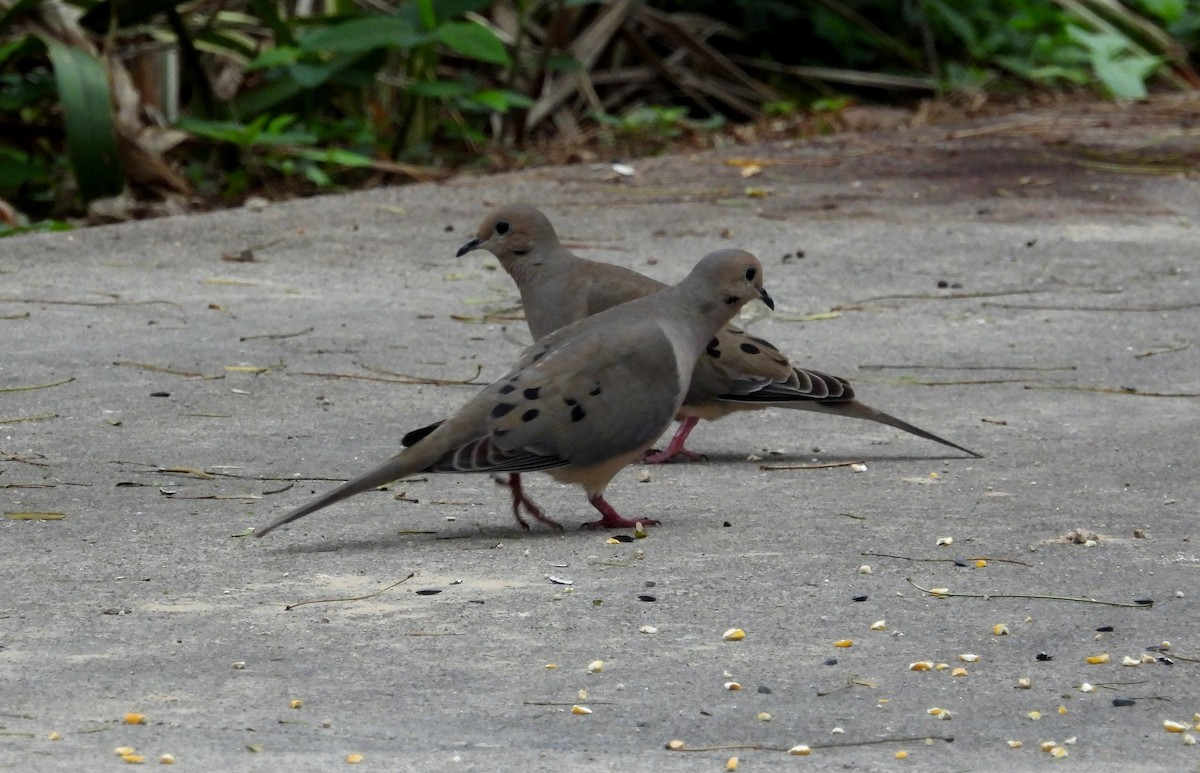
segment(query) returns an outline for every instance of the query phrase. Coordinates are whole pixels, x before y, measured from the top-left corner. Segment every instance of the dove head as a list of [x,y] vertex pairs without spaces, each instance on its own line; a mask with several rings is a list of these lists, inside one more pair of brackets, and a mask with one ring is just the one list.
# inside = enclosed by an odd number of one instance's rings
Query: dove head
[[507,267],[537,249],[548,252],[558,246],[558,238],[552,225],[543,213],[529,204],[511,204],[493,210],[486,215],[475,237],[462,246],[456,254],[460,257],[476,249],[486,249],[494,255]]
[[744,304],[755,299],[761,299],[769,308],[774,309],[774,301],[763,287],[763,270],[761,262],[753,255],[742,250],[728,249],[710,253],[699,262],[685,281],[697,285],[710,303],[714,295],[720,302],[712,305],[723,310],[714,312],[718,315],[727,314],[729,319],[736,315]]

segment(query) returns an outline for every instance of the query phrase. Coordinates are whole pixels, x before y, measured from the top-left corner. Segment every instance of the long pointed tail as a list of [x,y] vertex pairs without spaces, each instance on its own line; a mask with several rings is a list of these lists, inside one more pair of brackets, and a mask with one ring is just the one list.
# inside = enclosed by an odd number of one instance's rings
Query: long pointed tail
[[278,527],[352,496],[370,490],[415,473],[428,466],[417,460],[417,455],[410,451],[406,451],[394,456],[382,465],[360,476],[349,481],[305,504],[277,518],[260,531],[255,532],[255,537],[262,537]]
[[856,400],[840,402],[830,402],[779,404],[782,407],[792,407],[881,423],[957,450],[977,458],[983,458],[983,455],[931,433],[893,416],[870,407]]

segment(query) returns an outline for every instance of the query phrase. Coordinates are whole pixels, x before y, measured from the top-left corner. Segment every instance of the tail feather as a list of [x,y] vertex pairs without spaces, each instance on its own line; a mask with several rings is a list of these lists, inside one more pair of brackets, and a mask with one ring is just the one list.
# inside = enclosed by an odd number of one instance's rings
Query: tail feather
[[284,525],[347,498],[419,472],[426,467],[425,460],[418,460],[412,451],[406,451],[394,456],[381,466],[343,484],[307,503],[277,518],[260,531],[255,532],[255,537],[261,537],[280,526]]
[[777,407],[791,407],[881,423],[957,450],[977,458],[984,458],[981,454],[945,439],[891,415],[877,410],[855,400],[839,402],[779,403]]

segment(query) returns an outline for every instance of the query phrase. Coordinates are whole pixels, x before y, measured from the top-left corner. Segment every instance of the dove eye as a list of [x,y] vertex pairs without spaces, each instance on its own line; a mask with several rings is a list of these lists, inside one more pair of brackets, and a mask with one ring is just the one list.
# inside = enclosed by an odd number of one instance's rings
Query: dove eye
[[500,221],[496,223],[495,228],[496,233],[503,235],[509,232],[510,228],[510,224],[506,221]]
[[746,280],[751,281],[755,280],[756,272],[756,268],[752,266],[747,268],[745,274]]

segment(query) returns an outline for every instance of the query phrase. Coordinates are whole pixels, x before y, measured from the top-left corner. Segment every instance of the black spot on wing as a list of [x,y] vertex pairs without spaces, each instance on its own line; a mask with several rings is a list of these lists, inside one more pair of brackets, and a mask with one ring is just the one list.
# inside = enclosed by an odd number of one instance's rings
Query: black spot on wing
[[565,404],[570,407],[576,406],[578,403],[577,399],[566,397],[568,398],[562,398]]
[[709,343],[705,350],[707,354],[715,359],[720,357],[719,343],[718,339],[714,337]]
[[602,392],[601,384],[597,383],[594,388],[594,389],[589,392],[589,395],[594,396],[599,396]]
[[497,391],[501,394],[508,394],[515,391],[516,387],[511,384],[506,384]]
[[582,406],[577,404],[572,407],[571,414],[571,418],[573,422],[579,422],[587,415]]
[[532,421],[538,417],[539,413],[539,409],[530,409],[523,414],[521,418],[523,422],[528,422]]
[[513,410],[517,406],[514,404],[500,402],[494,406],[490,414],[492,418],[499,419],[503,417]]
[[759,354],[761,351],[759,347],[753,344],[749,343],[741,343],[739,348],[746,354],[755,355]]
[[524,390],[523,394],[526,400],[535,400],[539,397],[540,387],[532,387]]

